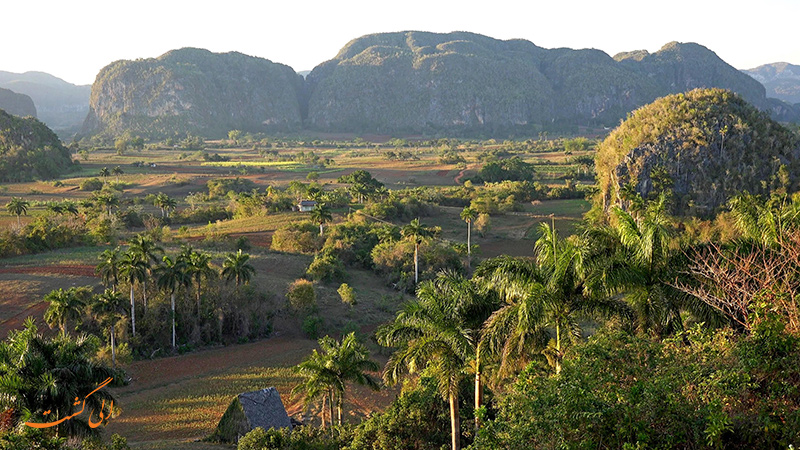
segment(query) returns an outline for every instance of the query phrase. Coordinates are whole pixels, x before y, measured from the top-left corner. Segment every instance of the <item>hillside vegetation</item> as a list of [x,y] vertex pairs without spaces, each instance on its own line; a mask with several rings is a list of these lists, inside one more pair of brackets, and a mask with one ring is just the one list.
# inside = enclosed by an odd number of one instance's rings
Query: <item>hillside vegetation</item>
[[127,131],[147,137],[163,137],[186,132],[203,136],[222,136],[232,129],[251,131],[264,131],[272,128],[287,129],[299,127],[301,120],[300,100],[302,92],[302,78],[287,66],[233,52],[218,55],[202,49],[185,48],[168,52],[160,57],[134,61],[117,61],[102,69],[93,85],[89,113],[83,127],[83,133],[117,135]]
[[636,195],[647,200],[664,191],[673,196],[675,212],[682,215],[710,215],[735,194],[745,191],[755,194],[766,194],[778,190],[796,190],[800,175],[800,153],[797,136],[731,92],[719,89],[699,90],[667,96],[637,110],[598,147],[596,163],[601,202],[604,210],[615,204],[627,207],[636,203]]
[[10,114],[22,117],[30,116],[32,117],[36,117],[36,109],[32,100],[29,96],[17,93],[7,89],[0,88],[0,108]]
[[217,54],[193,48],[172,51],[157,58],[113,63],[102,70],[93,86],[91,109],[82,134],[119,136],[125,132],[155,138],[189,134],[222,138],[231,128],[247,131],[289,131],[303,129],[328,132],[402,134],[493,135],[515,133],[534,134],[544,130],[574,130],[579,126],[612,126],[632,110],[659,97],[696,88],[718,87],[731,90],[781,121],[798,118],[796,107],[767,97],[762,84],[721,60],[714,52],[698,44],[671,42],[655,53],[636,51],[612,56],[597,50],[545,49],[525,40],[500,40],[468,32],[436,33],[412,31],[367,35],[347,43],[334,58],[319,65],[305,79],[286,66],[236,53]]
[[46,179],[52,178],[70,171],[74,167],[68,150],[48,127],[34,118],[18,118],[0,110],[0,181],[23,181],[37,178]]

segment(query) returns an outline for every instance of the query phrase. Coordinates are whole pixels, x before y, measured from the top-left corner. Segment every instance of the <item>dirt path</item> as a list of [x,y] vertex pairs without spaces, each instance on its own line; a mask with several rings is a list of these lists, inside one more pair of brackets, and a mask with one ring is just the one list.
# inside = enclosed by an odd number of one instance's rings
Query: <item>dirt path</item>
[[461,184],[461,180],[465,174],[468,169],[469,168],[465,168],[460,171],[454,179],[455,183],[460,184]]

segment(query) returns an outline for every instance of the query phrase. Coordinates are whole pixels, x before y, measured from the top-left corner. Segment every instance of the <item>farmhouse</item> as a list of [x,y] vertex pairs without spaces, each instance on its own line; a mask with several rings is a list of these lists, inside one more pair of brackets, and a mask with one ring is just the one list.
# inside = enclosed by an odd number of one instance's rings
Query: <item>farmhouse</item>
[[297,207],[300,212],[309,212],[313,210],[316,206],[317,202],[313,200],[301,200],[298,205]]
[[256,428],[260,427],[266,430],[273,428],[292,428],[292,424],[279,395],[278,391],[273,386],[265,389],[240,394],[235,397],[222,417],[212,437],[215,440],[226,442],[237,442],[239,438]]

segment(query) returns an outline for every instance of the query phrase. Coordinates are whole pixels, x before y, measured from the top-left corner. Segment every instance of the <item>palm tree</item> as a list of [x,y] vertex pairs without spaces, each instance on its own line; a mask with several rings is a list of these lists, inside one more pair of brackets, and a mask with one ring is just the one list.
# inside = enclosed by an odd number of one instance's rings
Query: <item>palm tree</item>
[[100,171],[99,173],[101,177],[105,179],[107,177],[110,175],[110,171],[109,171],[108,167],[103,167]]
[[635,314],[639,331],[651,330],[660,336],[683,329],[681,311],[687,309],[697,316],[703,318],[711,318],[710,312],[704,308],[702,302],[693,301],[691,297],[673,287],[683,265],[685,254],[679,249],[671,248],[671,222],[665,211],[666,201],[663,194],[659,199],[647,204],[637,219],[617,206],[612,211],[616,224],[605,232],[610,234],[610,240],[615,249],[610,264],[605,265],[603,284],[607,294],[622,293]]
[[[451,441],[453,449],[460,449],[460,423],[458,397],[460,383],[466,376],[471,361],[476,371],[476,383],[481,384],[481,368],[478,342],[480,325],[491,309],[476,295],[469,282],[459,275],[451,273],[440,273],[435,280],[430,280],[420,284],[416,300],[406,305],[391,324],[378,329],[378,340],[381,345],[398,348],[390,358],[384,370],[384,380],[390,384],[396,383],[405,369],[412,373],[425,370],[437,378],[440,392],[444,399],[449,402],[451,423]],[[476,403],[481,404],[480,389],[476,394]]]
[[209,279],[219,274],[210,266],[212,258],[210,254],[203,252],[195,251],[189,246],[183,246],[179,258],[185,263],[189,277],[194,279],[196,283],[196,292],[197,310],[198,318],[200,314],[201,292],[201,283],[203,278]]
[[118,184],[119,182],[119,176],[124,173],[123,169],[119,166],[115,166],[112,170],[112,175],[113,173],[116,177],[116,180]]
[[460,214],[460,218],[466,222],[468,226],[468,232],[467,247],[468,253],[467,268],[470,268],[471,260],[471,225],[474,220],[478,217],[477,211],[476,211],[468,206],[462,210]]
[[318,203],[315,207],[311,212],[311,221],[315,223],[319,224],[320,236],[323,236],[323,224],[327,223],[332,221],[332,215],[329,208],[322,203]]
[[351,382],[369,387],[378,391],[379,386],[376,380],[365,372],[379,370],[378,364],[369,359],[369,352],[364,345],[358,342],[355,333],[351,332],[339,342],[327,336],[318,341],[322,352],[313,351],[311,355],[294,369],[305,378],[304,382],[294,388],[293,393],[306,392],[306,404],[322,395],[323,391],[328,398],[329,406],[331,410],[331,424],[333,420],[332,407],[336,404],[339,425],[342,425],[342,405],[347,383]]
[[115,327],[125,318],[122,314],[124,301],[120,294],[110,289],[106,289],[103,294],[94,295],[91,307],[92,312],[101,324],[108,329],[112,354],[112,368],[116,368],[116,358]]
[[412,238],[415,245],[414,261],[415,271],[415,284],[417,284],[419,280],[419,265],[418,260],[419,246],[423,241],[425,239],[433,236],[434,234],[432,230],[425,225],[420,223],[418,218],[413,220],[407,225],[403,227],[401,233],[404,238]]
[[103,207],[106,211],[108,215],[111,215],[113,207],[119,206],[120,202],[118,197],[110,193],[101,193],[96,195],[95,195],[94,199],[99,206]]
[[163,255],[164,249],[156,244],[152,238],[144,234],[138,234],[132,238],[129,244],[129,252],[138,256],[147,266],[147,274],[149,275],[142,280],[142,287],[143,305],[146,311],[147,305],[147,279],[152,276],[152,264],[156,264],[160,262],[160,255]]
[[12,197],[12,199],[6,204],[6,208],[9,213],[17,216],[18,222],[18,226],[21,226],[20,216],[24,214],[26,215],[30,204],[29,202],[21,198],[16,197]]
[[52,328],[57,325],[62,333],[66,333],[66,326],[69,321],[76,321],[81,318],[87,305],[85,297],[89,291],[84,288],[80,289],[74,287],[67,290],[60,289],[52,291],[42,299],[50,303],[44,315],[45,322]]
[[255,269],[248,261],[251,255],[243,253],[240,248],[237,253],[228,253],[223,264],[222,276],[228,281],[235,280],[237,288],[239,287],[241,283],[248,284],[251,278],[255,273]]
[[154,200],[154,204],[161,209],[162,218],[169,218],[169,211],[175,209],[177,205],[177,201],[166,194],[162,193],[159,193]]
[[96,273],[100,274],[106,286],[111,285],[113,291],[116,291],[119,279],[120,257],[121,252],[119,247],[115,247],[117,248],[104,250],[99,256],[100,262],[96,268]]
[[496,291],[505,304],[491,315],[484,325],[484,343],[492,353],[499,356],[501,373],[505,373],[516,363],[524,363],[527,355],[542,351],[556,372],[560,374],[565,342],[574,343],[581,339],[582,331],[577,318],[584,316],[630,315],[623,303],[602,295],[594,295],[587,286],[587,275],[581,249],[569,240],[559,240],[557,232],[544,222],[540,226],[540,236],[535,245],[537,257],[535,261],[508,257],[495,258],[480,267],[476,275],[488,289]]
[[[114,399],[106,388],[85,396],[114,375],[112,369],[93,361],[99,341],[97,337],[83,335],[75,338],[63,333],[51,338],[45,338],[39,332],[33,319],[25,320],[23,329],[11,331],[7,339],[0,343],[0,409],[11,409],[17,413],[13,429],[21,427],[24,422],[44,423],[70,416],[81,408],[90,411],[103,411],[105,417],[110,417],[112,413],[110,406]],[[85,415],[79,415],[58,425],[56,429],[57,436],[70,437],[97,435],[100,428],[93,428],[88,425]],[[79,407],[75,403],[75,397],[86,400]]]
[[135,304],[134,291],[135,282],[143,282],[147,276],[148,265],[144,259],[139,255],[133,252],[129,248],[129,251],[124,253],[120,265],[120,275],[130,284],[130,300],[131,314],[132,336],[136,336]]
[[755,196],[748,194],[741,194],[730,199],[728,206],[735,221],[736,227],[745,239],[756,242],[765,247],[771,247],[777,245],[782,236],[786,236],[787,232],[800,227],[800,202],[794,200],[785,195],[774,194],[771,198],[765,201]]
[[172,337],[172,347],[176,348],[176,325],[175,292],[181,286],[186,285],[191,281],[187,273],[185,264],[177,258],[173,259],[168,256],[164,256],[162,260],[162,264],[157,267],[155,271],[157,278],[157,286],[161,289],[169,292],[171,301]]
[[46,207],[47,211],[54,215],[61,215],[65,212],[61,204],[60,204],[56,202],[52,201],[47,203]]

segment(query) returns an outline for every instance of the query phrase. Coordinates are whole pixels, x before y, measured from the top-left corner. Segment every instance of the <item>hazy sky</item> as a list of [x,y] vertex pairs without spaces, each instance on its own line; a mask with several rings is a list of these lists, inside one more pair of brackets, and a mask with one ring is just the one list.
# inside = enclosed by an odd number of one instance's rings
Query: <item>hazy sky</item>
[[3,43],[0,47],[0,70],[19,72],[34,70],[47,72],[77,84],[91,84],[100,69],[114,60],[155,57],[175,48],[191,46],[219,52],[236,51],[289,65],[298,71],[307,70],[332,57],[351,39],[370,33],[412,30],[440,32],[469,31],[500,39],[524,38],[542,47],[597,48],[612,56],[621,51],[644,49],[653,52],[669,41],[696,42],[706,46],[736,68],[745,69],[780,60],[800,65],[800,41],[796,32],[800,17],[800,0],[719,1],[697,0],[647,1],[643,0],[520,0],[448,1],[428,0],[390,1],[333,0],[193,1],[175,0],[99,1],[79,0],[3,0],[1,7]]

